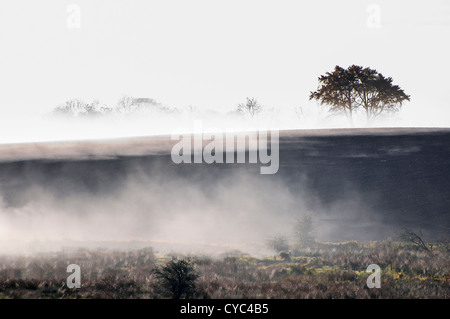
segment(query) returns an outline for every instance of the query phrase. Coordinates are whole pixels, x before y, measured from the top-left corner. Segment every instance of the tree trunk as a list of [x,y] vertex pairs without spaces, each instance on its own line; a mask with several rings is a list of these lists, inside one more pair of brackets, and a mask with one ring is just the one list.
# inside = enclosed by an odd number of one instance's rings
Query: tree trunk
[[351,127],[353,127],[353,112],[351,98],[351,93],[349,93],[348,100],[349,114],[349,118]]

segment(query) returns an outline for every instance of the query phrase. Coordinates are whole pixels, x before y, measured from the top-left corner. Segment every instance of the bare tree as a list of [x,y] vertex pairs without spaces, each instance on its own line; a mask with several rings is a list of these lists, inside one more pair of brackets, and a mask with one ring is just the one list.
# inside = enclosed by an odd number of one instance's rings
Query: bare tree
[[248,114],[253,118],[254,116],[262,111],[262,107],[255,98],[248,98],[247,96],[247,100],[246,103],[242,103],[238,105],[238,109],[237,109],[240,114]]
[[404,228],[401,232],[399,238],[404,241],[410,242],[427,251],[431,251],[430,250],[427,246],[427,245],[423,239],[423,235],[421,231],[419,235],[413,231],[414,230],[408,228]]
[[116,107],[116,111],[119,113],[123,113],[127,114],[132,112],[133,110],[133,99],[131,96],[123,95],[119,100]]
[[93,101],[93,102],[85,104],[83,109],[79,114],[79,115],[86,116],[93,116],[102,114],[101,108],[99,105],[99,101],[97,100]]
[[83,112],[86,109],[87,103],[81,100],[77,99],[71,99],[60,105],[54,109],[54,113],[59,115],[63,115],[76,116]]
[[100,106],[99,100],[95,100],[90,103],[87,103],[81,100],[77,99],[72,99],[67,101],[63,104],[55,108],[54,111],[55,114],[71,116],[92,116],[106,114],[112,112],[112,109],[106,106]]

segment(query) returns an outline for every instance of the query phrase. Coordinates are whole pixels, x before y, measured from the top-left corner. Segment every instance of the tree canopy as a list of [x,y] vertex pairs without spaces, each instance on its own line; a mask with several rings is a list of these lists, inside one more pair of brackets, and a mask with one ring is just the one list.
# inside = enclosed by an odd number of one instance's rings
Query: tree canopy
[[361,109],[365,111],[367,120],[370,121],[377,117],[384,112],[389,112],[398,111],[404,102],[410,100],[410,96],[405,93],[398,85],[394,85],[392,77],[386,77],[376,70],[355,65],[353,65],[345,69],[337,65],[333,72],[328,72],[318,78],[319,86],[317,90],[310,93],[310,99],[318,100],[322,104],[326,104],[330,106],[330,111],[335,112],[343,112],[351,121],[356,110]]

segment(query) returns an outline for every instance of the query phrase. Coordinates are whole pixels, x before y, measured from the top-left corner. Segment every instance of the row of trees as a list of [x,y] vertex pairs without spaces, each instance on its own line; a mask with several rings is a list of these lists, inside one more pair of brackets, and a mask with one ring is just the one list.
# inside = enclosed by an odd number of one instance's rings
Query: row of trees
[[84,116],[90,116],[94,115],[111,113],[112,109],[108,107],[104,106],[100,106],[99,101],[95,101],[88,103],[78,99],[72,99],[65,102],[64,104],[60,105],[54,109],[54,113],[58,115]]
[[[394,85],[392,77],[386,77],[375,69],[365,68],[357,65],[353,65],[345,69],[337,65],[334,70],[323,75],[318,78],[319,85],[317,90],[310,93],[310,100],[316,100],[322,105],[327,105],[331,113],[344,113],[351,123],[354,115],[358,110],[364,110],[368,123],[382,114],[399,111],[404,102],[410,100],[410,96],[405,93],[398,85]],[[87,116],[113,113],[128,114],[143,110],[152,109],[167,113],[177,112],[177,110],[166,107],[152,99],[146,98],[133,98],[129,96],[124,96],[118,102],[115,108],[100,105],[98,101],[87,103],[77,99],[69,100],[55,109],[55,113],[76,116]],[[253,118],[263,111],[263,106],[254,98],[247,98],[245,103],[241,103],[237,107],[236,113],[249,116]]]
[[[100,105],[99,101],[86,102],[79,99],[71,99],[60,105],[54,109],[54,114],[79,117],[84,117],[102,115],[115,113],[120,114],[130,114],[141,111],[152,110],[156,110],[165,113],[176,113],[181,112],[175,108],[170,108],[159,103],[153,99],[147,98],[134,98],[130,96],[123,96],[119,100],[114,108],[104,105]],[[247,98],[247,101],[238,105],[236,113],[242,115],[248,115],[253,117],[262,112],[263,108],[261,104],[254,98]],[[193,113],[197,111],[193,106],[188,107],[188,111]]]
[[[352,65],[345,69],[339,66],[335,67],[334,71],[328,72],[318,78],[319,85],[317,90],[310,93],[310,100],[317,100],[320,104],[329,106],[329,111],[333,113],[344,113],[352,123],[354,113],[361,109],[365,112],[367,121],[370,122],[381,115],[387,113],[398,112],[405,101],[410,101],[410,96],[405,93],[398,85],[394,85],[392,77],[386,77],[374,69],[368,67],[364,68],[357,65]],[[238,104],[238,112],[242,114],[249,114],[252,118],[264,109],[255,98],[247,98],[246,103]]]
[[95,116],[115,113],[124,114],[129,114],[140,111],[150,110],[155,110],[167,113],[175,112],[175,110],[163,105],[152,99],[148,98],[134,98],[130,96],[124,96],[119,99],[115,108],[104,105],[100,105],[99,101],[87,102],[77,99],[71,99],[60,105],[54,109],[54,113],[59,115],[78,116]]

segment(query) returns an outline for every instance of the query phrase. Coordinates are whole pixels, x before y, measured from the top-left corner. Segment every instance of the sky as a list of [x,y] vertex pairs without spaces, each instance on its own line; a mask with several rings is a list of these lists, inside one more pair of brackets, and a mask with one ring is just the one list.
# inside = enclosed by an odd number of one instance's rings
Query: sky
[[[316,103],[308,99],[309,93],[317,88],[317,78],[337,65],[345,67],[354,64],[371,67],[394,79],[411,97],[411,102],[404,105],[402,115],[405,125],[450,127],[450,107],[448,98],[450,62],[450,2],[445,0],[416,1],[412,0],[367,1],[361,0],[324,0],[314,1],[282,0],[226,0],[163,0],[93,0],[87,1],[41,0],[3,0],[0,5],[0,127],[0,134],[11,134],[13,127],[40,129],[32,126],[33,120],[69,99],[97,100],[113,107],[121,96],[148,97],[170,106],[180,108],[191,106],[201,109],[228,113],[248,97],[256,97],[262,104],[288,113],[296,107],[305,107]],[[9,139],[0,136],[0,142]]]

